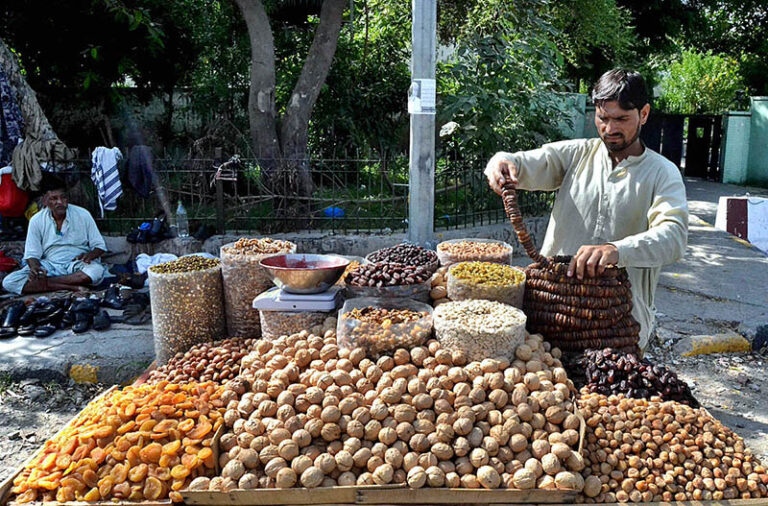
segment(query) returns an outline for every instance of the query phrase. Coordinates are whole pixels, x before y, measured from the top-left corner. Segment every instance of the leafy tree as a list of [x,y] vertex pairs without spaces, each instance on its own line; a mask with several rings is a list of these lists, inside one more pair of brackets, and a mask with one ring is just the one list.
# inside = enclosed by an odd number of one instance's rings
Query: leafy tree
[[617,6],[616,0],[555,0],[552,5],[553,23],[563,35],[554,39],[565,58],[567,76],[577,83],[577,88],[585,90],[604,72],[618,66],[632,63],[632,49],[637,43],[635,32],[632,24],[632,14],[625,8]]
[[553,40],[558,34],[551,17],[543,13],[546,2],[541,0],[523,0],[513,3],[502,0],[493,0],[475,5],[461,29],[455,58],[439,68],[439,91],[441,95],[440,120],[443,124],[451,121],[455,123],[450,140],[465,155],[485,156],[502,148],[515,150],[530,148],[557,136],[556,127],[562,117],[553,90],[565,86],[560,77],[563,60]]
[[690,50],[684,50],[679,60],[671,62],[662,81],[662,93],[658,101],[659,107],[667,112],[685,114],[704,113],[717,114],[726,111],[732,104],[736,95],[742,84],[738,69],[738,61],[729,56],[713,54],[712,52],[701,53]]

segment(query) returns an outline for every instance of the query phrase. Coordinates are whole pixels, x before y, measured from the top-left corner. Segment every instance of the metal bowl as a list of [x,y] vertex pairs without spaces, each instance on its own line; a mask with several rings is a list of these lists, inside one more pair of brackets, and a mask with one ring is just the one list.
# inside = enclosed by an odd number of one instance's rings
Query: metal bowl
[[290,293],[303,294],[322,293],[334,285],[344,272],[350,261],[342,257],[334,255],[294,254],[283,254],[265,258],[259,262],[269,275],[276,286]]

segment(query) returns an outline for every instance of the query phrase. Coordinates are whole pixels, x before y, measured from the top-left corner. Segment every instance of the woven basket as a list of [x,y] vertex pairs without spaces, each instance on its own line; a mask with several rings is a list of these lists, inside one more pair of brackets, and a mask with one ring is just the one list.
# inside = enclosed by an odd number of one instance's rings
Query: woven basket
[[519,241],[533,262],[526,269],[526,285],[524,299],[524,309],[528,319],[527,327],[530,332],[542,334],[548,342],[564,351],[580,351],[593,348],[607,348],[636,350],[639,339],[640,324],[631,316],[632,306],[631,286],[625,269],[609,265],[600,276],[581,280],[566,275],[571,256],[544,257],[536,248],[526,228],[518,206],[516,189],[509,183],[504,186],[502,195],[505,209]]

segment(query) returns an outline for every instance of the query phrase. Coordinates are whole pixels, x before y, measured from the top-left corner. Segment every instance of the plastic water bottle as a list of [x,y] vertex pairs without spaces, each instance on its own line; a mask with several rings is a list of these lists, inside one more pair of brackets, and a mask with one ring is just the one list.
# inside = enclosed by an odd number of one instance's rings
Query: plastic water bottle
[[176,222],[178,237],[189,237],[189,228],[187,212],[183,206],[181,200],[178,200],[178,206],[176,212]]

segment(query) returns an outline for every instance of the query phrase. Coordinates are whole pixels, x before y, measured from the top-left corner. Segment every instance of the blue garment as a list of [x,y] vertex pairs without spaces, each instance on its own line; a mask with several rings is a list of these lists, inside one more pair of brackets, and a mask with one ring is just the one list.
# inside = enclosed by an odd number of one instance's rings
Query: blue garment
[[1,67],[0,69],[0,167],[7,165],[11,159],[13,151],[18,143],[18,140],[22,138],[24,125],[23,117],[14,92],[10,85],[7,75]]
[[150,147],[145,145],[137,145],[132,147],[128,155],[127,164],[127,176],[128,180],[137,193],[144,198],[148,198],[153,188],[154,179],[153,164],[153,155]]
[[122,194],[122,187],[119,176],[118,163],[122,158],[122,154],[118,148],[97,147],[93,152],[92,157],[92,164],[91,179],[96,187],[99,200],[101,217],[103,218],[105,210],[114,211],[117,206],[117,200]]

